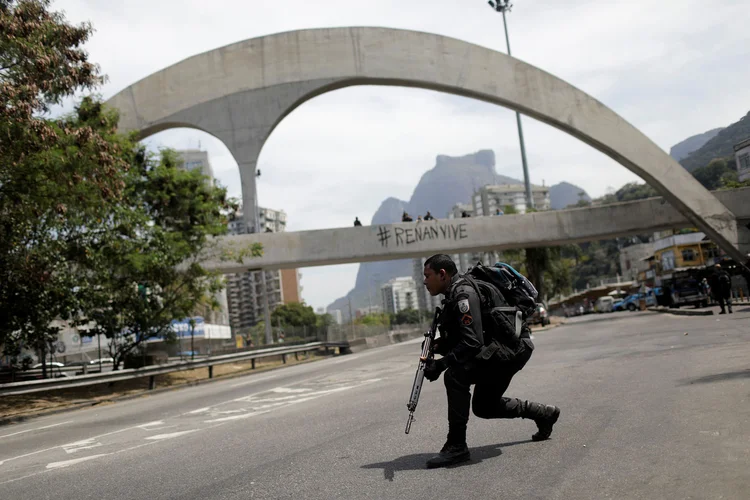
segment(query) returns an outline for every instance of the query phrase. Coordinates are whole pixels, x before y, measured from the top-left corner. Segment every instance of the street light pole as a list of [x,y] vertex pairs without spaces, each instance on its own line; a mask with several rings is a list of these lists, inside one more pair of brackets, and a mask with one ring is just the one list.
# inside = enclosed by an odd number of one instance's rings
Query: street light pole
[[[523,171],[526,197],[526,203],[528,208],[535,208],[535,205],[532,193],[527,161],[520,113],[516,111],[517,126],[519,138]],[[506,11],[510,12],[512,5],[509,0],[491,0],[487,3],[496,11],[502,13],[507,50],[508,55],[512,56],[510,45],[506,16]]]

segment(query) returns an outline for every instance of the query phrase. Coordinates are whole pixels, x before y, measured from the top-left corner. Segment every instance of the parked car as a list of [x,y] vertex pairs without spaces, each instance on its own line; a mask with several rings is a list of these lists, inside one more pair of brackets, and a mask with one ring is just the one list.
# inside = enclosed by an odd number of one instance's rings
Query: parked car
[[704,307],[708,304],[709,300],[708,296],[704,294],[697,280],[693,279],[677,281],[672,288],[672,303],[673,307],[678,308],[681,306],[692,305],[696,307]]
[[655,306],[657,302],[656,294],[654,290],[649,289],[646,293],[635,293],[630,295],[622,300],[615,303],[614,308],[615,311],[622,311],[627,310],[632,312],[638,310],[640,307],[640,300],[645,298],[647,307]]
[[602,296],[597,299],[595,303],[594,310],[598,313],[612,312],[613,310],[614,298],[610,296]]
[[[48,362],[46,367],[51,368],[55,367],[57,368],[61,368],[65,366],[63,363],[57,362]],[[43,365],[42,363],[38,363],[34,365],[33,364],[32,369],[41,369]]]
[[585,311],[583,305],[579,304],[578,304],[571,307],[565,307],[564,309],[565,317],[572,317],[582,315],[586,312]]
[[537,304],[536,308],[534,312],[530,317],[528,321],[529,324],[541,324],[543,327],[550,324],[549,314],[545,307],[541,304]]
[[[103,364],[112,364],[114,363],[114,359],[110,357],[106,357],[108,358],[101,358],[101,362]],[[100,359],[98,358],[88,362],[88,364],[93,365],[98,365],[100,361]]]

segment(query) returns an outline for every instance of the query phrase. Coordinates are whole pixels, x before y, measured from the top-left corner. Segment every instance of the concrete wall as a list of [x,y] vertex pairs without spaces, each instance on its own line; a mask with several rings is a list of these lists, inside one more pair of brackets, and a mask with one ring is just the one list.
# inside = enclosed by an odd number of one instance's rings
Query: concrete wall
[[[205,266],[229,273],[251,268],[290,268],[418,257],[440,252],[451,254],[457,253],[543,246],[551,246],[644,233],[671,228],[692,227],[691,222],[661,198],[589,208],[541,212],[529,214],[457,219],[444,219],[428,222],[340,228],[299,232],[252,234],[223,237],[219,248],[230,250],[236,255],[257,241],[265,247],[263,257],[246,259],[241,263],[207,256]],[[743,217],[750,218],[750,187],[714,193],[732,210]]]
[[670,156],[621,117],[595,99],[560,79],[535,67],[501,53],[459,40],[432,34],[383,28],[335,28],[288,32],[244,41],[194,56],[143,79],[114,96],[108,103],[120,109],[122,129],[140,131],[143,137],[172,127],[193,127],[206,131],[223,141],[236,159],[240,168],[244,206],[254,206],[256,165],[262,146],[278,123],[300,104],[322,93],[353,85],[390,85],[419,87],[470,97],[511,108],[567,132],[614,159],[649,183],[696,226],[700,228],[731,255],[739,258],[736,218]]

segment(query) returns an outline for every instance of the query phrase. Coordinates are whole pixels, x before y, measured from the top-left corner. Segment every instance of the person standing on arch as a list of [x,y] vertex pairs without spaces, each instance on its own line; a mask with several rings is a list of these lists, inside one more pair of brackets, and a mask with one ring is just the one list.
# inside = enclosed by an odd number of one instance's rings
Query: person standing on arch
[[[487,419],[500,419],[523,418],[533,420],[539,430],[531,437],[535,441],[548,440],[560,414],[559,407],[503,396],[514,375],[522,369],[531,356],[533,349],[528,328],[525,324],[520,336],[521,347],[517,349],[517,354],[504,359],[493,354],[489,359],[476,359],[478,355],[489,342],[485,342],[482,320],[481,298],[467,277],[458,274],[456,265],[448,255],[436,254],[427,259],[424,266],[424,285],[432,297],[444,293],[443,312],[439,320],[440,337],[435,343],[435,352],[443,357],[439,359],[425,359],[424,377],[435,382],[443,371],[448,403],[448,435],[445,444],[438,455],[427,461],[427,468],[443,467],[470,460],[470,453],[466,440],[467,426],[471,407],[477,417]],[[471,385],[475,385],[472,404]]]

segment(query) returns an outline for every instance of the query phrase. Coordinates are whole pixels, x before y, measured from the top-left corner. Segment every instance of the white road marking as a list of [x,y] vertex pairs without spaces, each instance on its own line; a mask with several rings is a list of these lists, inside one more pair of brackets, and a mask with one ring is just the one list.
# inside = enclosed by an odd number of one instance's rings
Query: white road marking
[[32,429],[29,429],[13,433],[0,436],[0,439],[17,435],[25,433],[32,432],[40,430],[47,429],[67,424],[74,421],[67,421],[65,422],[59,423]]
[[[59,448],[63,448],[67,445],[64,444],[24,454],[19,456],[13,457],[0,461],[0,466],[7,462],[34,455],[48,451],[54,450]],[[131,430],[139,428],[136,426],[121,429],[89,438],[96,440],[103,437],[112,435]]]
[[264,414],[269,412],[272,410],[268,409],[263,411],[254,411],[246,414],[220,418],[208,420],[205,420],[204,423],[224,423],[229,421],[240,420]]
[[202,408],[195,410],[183,414],[181,415],[193,414],[204,413],[210,410],[210,407],[205,407],[203,408]]
[[309,392],[313,389],[302,388],[296,389],[284,387],[277,387],[279,388],[274,388],[270,390],[270,392],[281,393],[300,393]]
[[146,428],[150,427],[153,427],[159,425],[163,425],[165,421],[155,421],[144,424],[138,425],[137,427],[144,430],[151,430]]
[[60,446],[56,446],[49,448],[40,450],[32,452],[22,455],[5,459],[1,461],[0,462],[0,466],[7,462],[30,456],[48,451],[54,450],[58,448],[60,448]]
[[177,437],[188,434],[198,431],[198,429],[193,429],[191,430],[183,431],[166,434],[163,434],[152,436],[145,438],[147,440],[160,440],[176,438]]
[[[300,393],[298,396],[290,396],[279,398],[255,398],[255,396],[248,396],[244,398],[240,398],[234,401],[242,400],[244,402],[256,403],[263,402],[269,402],[269,404],[262,405],[245,414],[216,418],[203,421],[206,423],[211,423],[224,422],[249,418],[269,411],[273,408],[287,406],[301,403],[313,400],[325,395],[339,392],[382,380],[378,378],[364,381],[359,384],[339,387],[331,389],[318,391]],[[266,410],[261,412],[257,410]]]
[[101,443],[92,438],[64,445],[63,444],[63,448],[67,454],[71,454],[83,450],[90,449],[98,447],[103,445]]
[[87,461],[98,458],[110,455],[112,454],[108,453],[106,454],[102,454],[85,457],[64,461],[59,462],[55,462],[47,464],[46,469],[51,469],[62,468],[66,467]]

